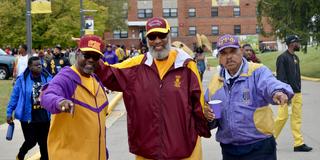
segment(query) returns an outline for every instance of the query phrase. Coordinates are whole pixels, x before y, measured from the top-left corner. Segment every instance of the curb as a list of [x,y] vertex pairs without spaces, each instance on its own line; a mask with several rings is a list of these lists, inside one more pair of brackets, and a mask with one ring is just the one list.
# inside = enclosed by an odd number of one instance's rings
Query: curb
[[303,80],[306,80],[316,82],[320,82],[320,78],[315,78],[303,76],[301,76],[302,81]]
[[[108,115],[110,115],[113,110],[117,105],[120,100],[122,99],[123,95],[123,93],[122,92],[118,92],[109,104],[108,107]],[[40,151],[37,152],[33,155],[26,159],[29,160],[39,160],[41,156],[40,153]]]

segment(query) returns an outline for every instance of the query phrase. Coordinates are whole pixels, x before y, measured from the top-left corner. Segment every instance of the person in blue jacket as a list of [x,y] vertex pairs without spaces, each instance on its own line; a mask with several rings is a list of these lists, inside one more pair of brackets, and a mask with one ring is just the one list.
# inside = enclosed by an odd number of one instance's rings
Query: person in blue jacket
[[205,94],[205,98],[207,102],[214,100],[219,100],[223,102],[220,105],[221,117],[215,120],[215,111],[206,106],[204,110],[206,118],[211,121],[210,128],[218,127],[216,135],[216,139],[220,144],[222,151],[223,160],[276,160],[276,143],[273,135],[274,125],[273,114],[269,104],[286,104],[293,95],[293,89],[288,85],[278,80],[273,76],[271,71],[265,65],[249,62],[243,57],[237,37],[230,35],[223,35],[218,40],[217,45],[219,62],[221,66],[221,70],[215,74],[210,82],[207,90]]
[[47,145],[47,138],[50,125],[50,113],[45,110],[40,104],[39,98],[40,94],[40,90],[42,86],[50,81],[52,77],[46,70],[42,69],[42,66],[39,57],[30,57],[28,60],[28,66],[24,72],[18,76],[11,95],[10,100],[7,107],[7,122],[8,124],[13,122],[13,110],[14,112],[14,118],[20,120],[21,125],[25,141],[20,148],[19,152],[16,159],[23,160],[28,151],[32,148],[38,143],[40,150],[41,156],[41,160],[48,160]]

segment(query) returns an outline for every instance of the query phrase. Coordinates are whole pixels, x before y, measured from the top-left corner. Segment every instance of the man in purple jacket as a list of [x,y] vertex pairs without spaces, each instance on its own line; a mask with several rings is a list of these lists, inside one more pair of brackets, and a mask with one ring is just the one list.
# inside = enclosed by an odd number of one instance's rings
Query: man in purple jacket
[[104,54],[103,60],[109,64],[114,64],[118,63],[118,58],[115,52],[112,48],[112,45],[111,44],[107,44],[106,46],[106,50]]
[[220,106],[221,112],[221,118],[215,119],[214,111],[210,108],[205,108],[205,115],[208,120],[212,128],[219,127],[216,136],[216,140],[220,143],[222,150],[223,160],[276,160],[276,143],[273,134],[274,126],[273,113],[268,103],[277,104],[284,104],[293,96],[293,92],[290,86],[277,80],[269,69],[263,65],[249,62],[244,58],[240,49],[237,37],[230,35],[224,35],[218,39],[218,56],[221,69],[218,73],[213,76],[205,95],[206,101],[215,100],[221,100]]

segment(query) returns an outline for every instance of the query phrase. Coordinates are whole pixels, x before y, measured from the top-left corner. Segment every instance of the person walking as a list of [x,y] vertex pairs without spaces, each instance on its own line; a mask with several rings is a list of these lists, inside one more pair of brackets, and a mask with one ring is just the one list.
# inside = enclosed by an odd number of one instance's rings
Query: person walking
[[[294,91],[294,95],[292,99],[289,104],[291,104],[292,108],[291,121],[291,128],[294,140],[294,152],[308,152],[312,150],[312,148],[305,144],[301,131],[302,115],[302,102],[301,85],[300,62],[299,57],[294,53],[300,50],[300,40],[298,36],[294,35],[289,35],[285,41],[289,49],[277,57],[276,67],[277,79],[281,81],[290,85]],[[275,137],[278,138],[282,129],[284,126],[289,116],[288,111],[288,105],[287,103],[278,108],[278,115],[275,121]]]
[[102,51],[104,47],[104,45],[100,37],[92,35],[86,35],[80,39],[79,48],[76,53],[76,62],[73,66],[63,68],[48,85],[43,87],[41,99],[41,105],[53,114],[48,138],[48,152],[50,160],[60,160],[64,159],[73,160],[87,160],[92,159],[105,160],[109,157],[106,148],[106,127],[105,129],[108,101],[104,89],[99,80],[93,73],[98,64],[99,59],[102,59],[103,55]]
[[220,144],[222,151],[223,160],[276,160],[276,143],[273,134],[273,113],[268,103],[277,104],[285,104],[293,96],[293,92],[290,86],[278,80],[273,76],[271,71],[265,65],[249,62],[243,57],[237,37],[228,34],[219,37],[217,44],[218,52],[218,57],[221,68],[219,72],[214,75],[208,86],[205,96],[206,102],[211,103],[210,100],[218,100],[222,101],[219,105],[221,113],[217,110],[213,110],[209,107],[205,107],[205,115],[209,122],[209,126],[213,128],[217,127],[216,139]]
[[55,76],[62,68],[66,66],[70,66],[70,64],[69,60],[65,57],[64,56],[61,52],[62,49],[60,45],[56,45],[55,49],[54,49],[52,58],[48,61],[44,62],[43,66],[44,65],[51,75]]
[[17,158],[19,160],[23,160],[28,151],[34,147],[38,143],[40,150],[41,157],[40,160],[48,160],[47,143],[47,137],[49,129],[50,123],[50,113],[45,110],[39,101],[40,90],[43,85],[49,82],[52,78],[50,74],[44,69],[42,67],[39,57],[30,57],[28,61],[28,67],[23,73],[18,76],[11,95],[7,108],[7,123],[9,124],[13,122],[13,111],[14,113],[14,117],[20,121],[25,141],[20,148]]
[[196,48],[195,53],[195,62],[196,60],[198,70],[200,75],[201,80],[202,82],[204,72],[205,72],[206,67],[205,60],[205,56],[203,52],[203,49],[201,47],[197,47],[199,48]]
[[19,46],[18,55],[16,58],[13,72],[13,85],[15,82],[17,77],[22,73],[23,73],[28,66],[28,60],[30,56],[28,56],[27,51],[27,45],[23,44]]
[[246,61],[257,63],[261,63],[260,59],[257,57],[255,52],[251,46],[250,44],[244,44],[242,47],[244,57],[248,60]]
[[127,113],[127,121],[129,145],[130,152],[136,155],[136,160],[159,159],[202,160],[201,137],[211,137],[202,109],[204,102],[200,78],[196,64],[189,55],[182,50],[171,47],[170,26],[165,18],[155,17],[148,20],[146,24],[146,35],[149,52],[136,56],[118,64],[109,66],[100,62],[100,67],[96,72],[97,76],[101,79],[103,84],[109,89],[123,92],[123,97]]
[[115,52],[116,51],[112,49],[112,45],[111,44],[107,44],[106,46],[106,50],[104,54],[103,60],[109,64],[114,64],[118,63],[118,57]]

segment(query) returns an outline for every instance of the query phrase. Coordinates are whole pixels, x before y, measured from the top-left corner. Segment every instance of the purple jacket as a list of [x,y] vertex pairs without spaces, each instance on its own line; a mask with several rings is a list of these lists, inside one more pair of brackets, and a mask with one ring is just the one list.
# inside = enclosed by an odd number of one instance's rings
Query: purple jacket
[[272,136],[273,132],[273,114],[269,104],[274,102],[272,98],[275,92],[280,90],[287,94],[290,99],[293,97],[293,92],[290,86],[277,80],[269,69],[263,65],[249,62],[243,59],[243,66],[239,78],[236,79],[230,90],[224,79],[224,74],[226,70],[222,68],[219,74],[214,75],[205,94],[205,98],[207,102],[210,100],[222,100],[221,118],[219,120],[218,130],[216,134],[216,140],[224,144],[242,145],[251,144]]
[[103,61],[104,60],[106,62],[108,62],[108,64],[114,64],[118,63],[118,58],[116,54],[115,55],[115,51],[109,51],[111,52],[107,51],[104,53]]

